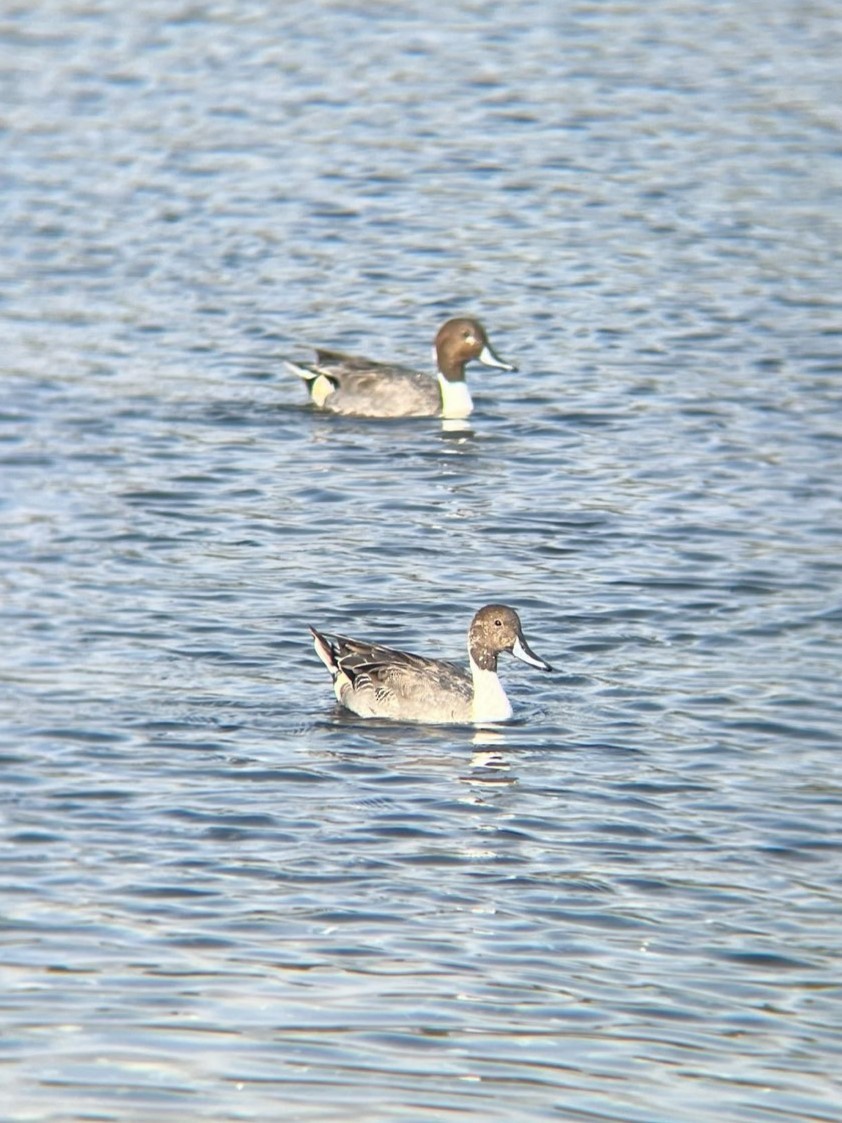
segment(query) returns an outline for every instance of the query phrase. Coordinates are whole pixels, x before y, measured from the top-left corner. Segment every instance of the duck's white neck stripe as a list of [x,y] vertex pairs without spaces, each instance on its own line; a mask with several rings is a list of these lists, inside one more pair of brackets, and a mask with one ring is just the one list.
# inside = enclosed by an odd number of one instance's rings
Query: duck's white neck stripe
[[470,663],[473,681],[474,691],[472,706],[472,721],[478,723],[504,721],[512,716],[512,708],[496,672],[480,669],[471,658]]
[[442,400],[442,418],[465,418],[472,412],[473,404],[466,382],[462,380],[451,382],[439,372],[438,379]]

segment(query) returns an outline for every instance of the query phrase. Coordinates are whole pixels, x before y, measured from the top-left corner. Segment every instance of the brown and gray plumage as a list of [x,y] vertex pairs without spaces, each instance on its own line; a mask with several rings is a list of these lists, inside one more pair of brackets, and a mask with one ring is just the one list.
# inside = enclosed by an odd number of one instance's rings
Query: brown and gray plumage
[[531,666],[547,671],[553,668],[532,651],[526,642],[517,612],[508,606],[493,604],[480,609],[473,618],[468,633],[469,670],[450,661],[428,658],[381,645],[323,633],[311,628],[316,652],[332,676],[336,698],[343,706],[362,717],[376,717],[409,722],[440,723],[480,723],[504,721],[512,716],[512,708],[497,675],[498,655],[506,651]]
[[317,349],[315,363],[299,363],[286,360],[286,367],[306,381],[311,400],[319,409],[340,414],[376,418],[427,417],[436,416],[455,419],[467,417],[474,406],[465,379],[465,366],[474,359],[488,366],[514,372],[517,368],[498,357],[492,348],[482,325],[473,318],[456,318],[447,321],[438,331],[434,345],[437,367],[437,378],[397,364],[379,362],[333,350]]

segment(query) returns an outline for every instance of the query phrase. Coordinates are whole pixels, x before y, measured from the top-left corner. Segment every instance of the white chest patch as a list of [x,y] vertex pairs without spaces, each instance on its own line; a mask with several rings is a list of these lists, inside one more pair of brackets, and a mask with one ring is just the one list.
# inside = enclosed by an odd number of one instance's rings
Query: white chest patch
[[468,417],[474,408],[471,396],[465,381],[451,382],[439,373],[438,380],[442,398],[442,417],[448,419],[456,419]]
[[473,666],[474,697],[472,707],[472,721],[478,723],[504,721],[509,719],[512,715],[512,708],[496,673],[491,671],[483,671]]

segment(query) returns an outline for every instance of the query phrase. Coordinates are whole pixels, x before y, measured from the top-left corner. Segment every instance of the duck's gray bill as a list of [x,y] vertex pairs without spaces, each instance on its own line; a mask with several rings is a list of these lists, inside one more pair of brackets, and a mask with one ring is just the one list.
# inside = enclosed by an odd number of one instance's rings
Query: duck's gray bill
[[504,361],[491,349],[490,345],[486,344],[478,357],[478,361],[489,367],[492,367],[508,371],[516,371],[517,367],[513,364]]
[[513,656],[526,663],[545,671],[551,671],[552,667],[545,661],[536,655],[529,647],[524,639],[517,637],[512,647],[511,652]]

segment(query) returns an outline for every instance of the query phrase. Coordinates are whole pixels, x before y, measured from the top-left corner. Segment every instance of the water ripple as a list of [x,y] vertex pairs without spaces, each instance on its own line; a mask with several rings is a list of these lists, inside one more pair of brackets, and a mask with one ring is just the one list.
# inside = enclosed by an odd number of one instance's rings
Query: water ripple
[[[560,1118],[590,1123],[836,1120],[838,1112],[840,522],[838,111],[839,18],[833,5],[509,6],[461,2],[431,18],[417,0],[374,13],[330,1],[135,8],[104,2],[20,6],[0,14],[2,234],[0,309],[6,395],[0,413],[0,586],[7,639],[0,661],[4,1013],[9,1118],[163,1119],[241,1119]],[[312,623],[455,659],[464,656],[466,623],[481,602],[510,600],[558,674],[539,678],[510,660],[501,667],[517,720],[488,730],[403,727],[340,713],[306,632]],[[279,359],[323,343],[425,367],[438,322],[460,310],[478,313],[520,372],[470,371],[476,411],[465,425],[340,419],[313,414]]]

